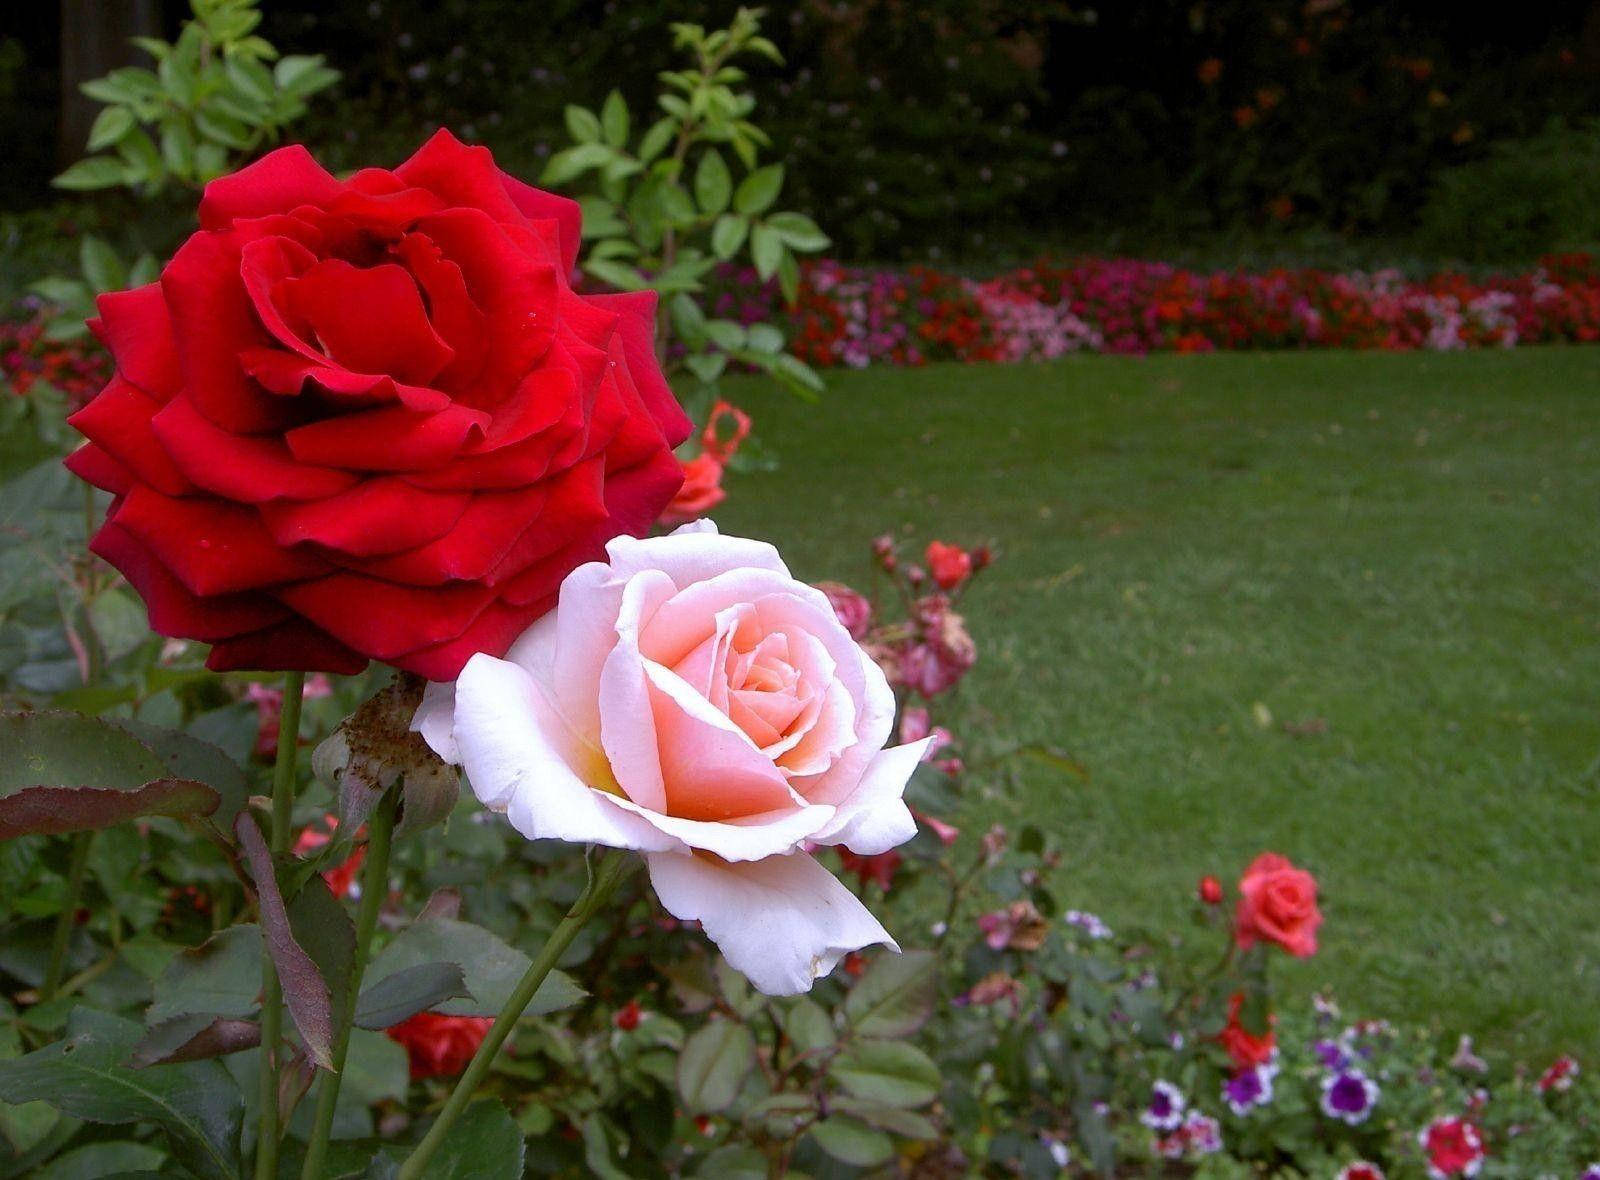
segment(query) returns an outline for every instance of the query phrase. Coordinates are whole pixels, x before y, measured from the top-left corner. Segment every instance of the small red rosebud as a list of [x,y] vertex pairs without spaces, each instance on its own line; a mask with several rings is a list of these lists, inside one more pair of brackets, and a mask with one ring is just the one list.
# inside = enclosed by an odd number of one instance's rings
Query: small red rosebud
[[981,545],[971,551],[972,569],[976,572],[988,567],[993,561],[993,554],[991,548],[987,545]]
[[713,1133],[713,1124],[710,1116],[702,1114],[695,1117],[694,1122],[696,1128],[702,1136],[710,1137]]
[[1223,890],[1220,880],[1216,877],[1209,874],[1201,878],[1198,889],[1198,895],[1201,901],[1208,905],[1219,905],[1223,898]]
[[859,952],[852,951],[845,956],[842,965],[845,972],[853,977],[858,977],[864,972],[866,964],[864,959]]
[[624,1032],[631,1032],[637,1028],[641,1020],[642,1010],[637,1000],[630,1000],[625,1006],[616,1012],[613,1018],[613,1022],[616,1028]]

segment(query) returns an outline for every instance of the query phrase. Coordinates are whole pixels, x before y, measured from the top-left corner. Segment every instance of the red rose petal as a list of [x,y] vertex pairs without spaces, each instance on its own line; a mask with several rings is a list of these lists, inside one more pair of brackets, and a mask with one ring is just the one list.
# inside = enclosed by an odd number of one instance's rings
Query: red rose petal
[[467,661],[478,652],[504,652],[530,624],[556,603],[553,592],[547,599],[528,607],[512,607],[500,602],[492,603],[456,638],[397,657],[392,662],[398,667],[431,680],[444,681],[453,680]]
[[440,129],[406,161],[394,170],[394,175],[404,183],[427,189],[442,198],[448,206],[480,209],[498,221],[521,221],[522,214],[502,183],[502,175],[487,147],[465,145],[448,130]]
[[581,237],[581,207],[576,201],[535,188],[502,172],[500,178],[507,194],[523,215],[533,221],[550,221],[556,224],[561,259],[564,273],[570,274],[575,268]]
[[159,281],[137,288],[100,294],[95,301],[100,318],[90,321],[90,327],[111,352],[121,375],[148,394],[163,402],[181,387],[181,372],[172,331],[171,319]]
[[440,588],[410,587],[346,572],[287,587],[275,592],[279,600],[354,649],[398,665],[398,656],[457,639],[494,599],[494,591],[479,584],[461,584]]
[[255,510],[220,500],[169,497],[142,485],[134,486],[109,518],[141,540],[191,593],[205,596],[252,590],[311,577],[329,570],[329,564],[310,552],[288,550],[271,536]]
[[655,358],[655,318],[657,297],[654,291],[596,295],[587,298],[601,308],[619,313],[618,333],[628,368],[644,406],[659,425],[671,446],[676,446],[688,437],[693,425],[673,394]]
[[88,442],[78,448],[62,461],[68,470],[93,486],[118,495],[124,494],[138,481],[132,472],[94,443]]
[[539,518],[550,493],[543,485],[513,491],[475,494],[465,512],[448,533],[427,545],[362,565],[362,571],[384,579],[418,586],[435,586],[454,581],[481,580],[496,566],[517,540]]
[[97,395],[82,408],[67,418],[68,423],[99,446],[137,479],[168,495],[183,495],[195,489],[160,444],[152,428],[152,417],[161,407],[160,403],[118,375]]
[[417,413],[402,407],[387,407],[330,418],[288,431],[285,437],[289,450],[300,460],[365,471],[426,471],[449,461],[484,426],[486,415],[452,404],[435,413]]
[[260,503],[278,499],[305,500],[331,496],[355,484],[355,475],[298,461],[280,436],[238,436],[222,430],[196,411],[186,399],[178,398],[165,405],[151,422],[156,437],[179,469],[197,486],[231,500],[247,503]]
[[241,170],[208,182],[198,209],[202,230],[218,229],[237,219],[258,217],[274,213],[287,213],[301,205],[323,206],[335,199],[342,187],[334,177],[321,167],[304,147],[297,144],[275,150]]
[[319,500],[301,503],[274,502],[261,506],[261,517],[271,538],[284,547],[310,541],[349,557],[366,557],[395,553],[429,543],[444,535],[461,517],[472,497],[461,493],[441,493],[419,489],[396,477],[380,477],[361,482],[344,492]]
[[239,277],[239,248],[229,235],[201,232],[192,236],[178,251],[162,274],[162,289],[172,317],[174,335],[183,375],[185,393],[202,413],[223,428],[235,433],[264,433],[288,426],[295,410],[248,381],[237,356],[243,348],[268,343]]
[[257,592],[201,597],[190,593],[143,543],[112,519],[99,529],[89,549],[121,572],[136,589],[146,605],[150,627],[159,634],[210,642],[260,629],[288,617],[288,611],[270,597]]
[[342,675],[356,675],[366,668],[369,660],[305,620],[292,618],[280,624],[237,636],[215,644],[206,662],[207,668],[218,672],[247,669],[264,671],[287,670],[318,671]]
[[356,372],[389,374],[402,384],[426,385],[453,359],[453,350],[440,339],[429,322],[417,286],[405,269],[392,263],[360,269],[338,258],[317,262],[300,276],[284,279],[277,285],[278,300],[308,325],[329,359]]
[[482,370],[489,342],[485,334],[485,317],[472,301],[459,265],[444,257],[436,244],[424,234],[409,233],[397,243],[393,252],[407,267],[427,297],[430,320],[436,332],[454,350],[455,358],[432,380],[435,386],[448,390],[463,388],[477,379]]
[[321,358],[311,359],[275,348],[256,347],[242,350],[238,359],[241,367],[265,389],[288,398],[306,394],[308,383],[344,408],[397,403],[411,410],[432,412],[450,408],[450,396],[440,391],[412,385],[398,384],[388,375],[355,373],[337,367]]

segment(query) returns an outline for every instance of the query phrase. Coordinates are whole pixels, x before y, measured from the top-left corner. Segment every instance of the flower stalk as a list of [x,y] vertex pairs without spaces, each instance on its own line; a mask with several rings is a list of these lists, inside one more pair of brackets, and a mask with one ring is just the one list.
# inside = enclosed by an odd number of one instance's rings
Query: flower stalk
[[[270,954],[263,954],[262,1052],[259,1085],[259,1122],[255,1174],[256,1180],[276,1180],[280,1130],[279,1107],[279,1056],[283,1011],[281,986]],[[283,701],[279,721],[276,757],[274,767],[269,848],[275,859],[288,849],[297,776],[296,767],[304,677],[304,671],[295,670],[285,673]]]
[[388,870],[394,827],[400,799],[398,785],[386,793],[371,818],[356,926],[356,948],[342,1010],[336,1014],[335,1039],[332,1049],[333,1071],[323,1076],[319,1084],[312,1134],[301,1174],[303,1180],[318,1180],[325,1163],[336,1105],[348,1052],[354,1014],[380,911],[388,890]]
[[586,923],[608,902],[617,888],[638,863],[636,858],[624,851],[603,852],[591,870],[586,887],[542,947],[503,1008],[426,1135],[396,1173],[397,1180],[415,1180],[427,1174],[426,1169],[489,1070],[492,1061],[553,967]]
[[41,1002],[53,999],[60,988],[72,931],[75,927],[88,860],[95,832],[89,830],[77,833],[73,839],[63,907],[57,917],[46,974],[40,992]]

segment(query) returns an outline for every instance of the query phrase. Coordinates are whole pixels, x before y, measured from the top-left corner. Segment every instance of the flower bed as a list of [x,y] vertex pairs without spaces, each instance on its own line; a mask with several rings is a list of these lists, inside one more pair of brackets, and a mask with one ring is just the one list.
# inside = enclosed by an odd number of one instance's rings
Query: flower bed
[[[1450,271],[1410,280],[1396,270],[1343,273],[1312,269],[1198,272],[1163,263],[1124,259],[1044,261],[981,282],[916,266],[902,272],[856,268],[825,260],[807,266],[797,306],[788,314],[797,353],[813,366],[917,365],[939,360],[1008,362],[1049,359],[1079,351],[1131,354],[1253,349],[1320,348],[1438,350],[1600,340],[1600,265],[1588,254],[1549,256],[1528,273],[1475,278]],[[727,268],[720,275],[715,312],[748,323],[783,316],[775,285],[758,283],[752,270]]]

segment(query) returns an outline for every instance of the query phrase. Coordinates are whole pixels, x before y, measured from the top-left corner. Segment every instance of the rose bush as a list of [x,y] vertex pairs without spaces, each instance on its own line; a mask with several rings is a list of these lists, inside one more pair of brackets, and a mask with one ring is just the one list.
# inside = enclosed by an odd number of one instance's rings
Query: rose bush
[[770,544],[723,536],[705,521],[652,540],[617,539],[608,546],[608,561],[581,566],[564,582],[557,608],[516,641],[503,660],[483,653],[470,659],[455,685],[431,684],[414,724],[438,755],[463,767],[479,799],[530,839],[558,839],[643,851],[660,902],[678,919],[698,921],[730,962],[769,995],[805,991],[851,950],[894,940],[860,902],[803,848],[843,845],[863,857],[879,854],[913,837],[917,826],[901,797],[928,739],[887,749],[896,703],[882,672],[840,624],[826,595],[794,579]]
[[299,147],[287,147],[207,186],[195,232],[151,285],[101,297],[95,330],[114,356],[117,371],[103,391],[70,420],[90,440],[67,460],[72,470],[116,498],[91,548],[124,573],[146,601],[155,631],[213,643],[209,667],[357,671],[373,658],[434,678],[451,677],[474,651],[500,651],[550,605],[563,576],[617,534],[645,532],[682,483],[672,450],[692,429],[662,377],[653,352],[655,294],[577,295],[568,282],[578,252],[579,206],[502,174],[485,148],[467,147],[442,130],[397,170],[367,169],[338,181]]

